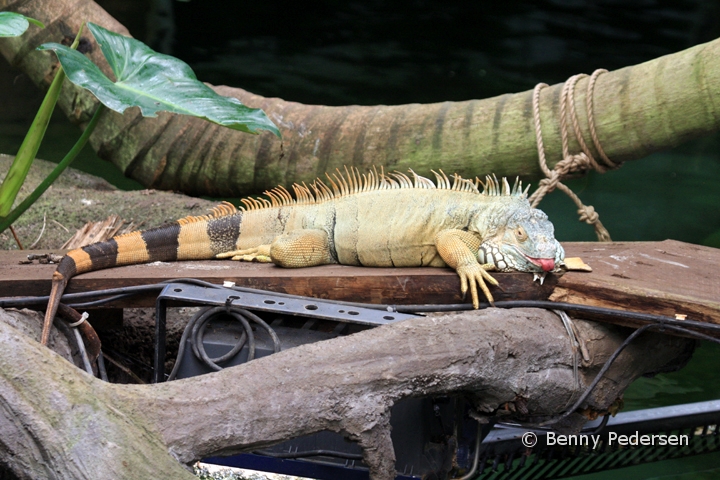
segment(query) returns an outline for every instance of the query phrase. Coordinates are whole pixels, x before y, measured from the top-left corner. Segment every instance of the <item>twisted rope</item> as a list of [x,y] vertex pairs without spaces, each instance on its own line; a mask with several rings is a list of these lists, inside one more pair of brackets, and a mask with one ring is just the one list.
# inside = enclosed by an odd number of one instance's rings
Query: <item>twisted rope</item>
[[[599,216],[593,206],[585,206],[574,192],[561,181],[570,175],[577,173],[583,174],[592,169],[602,173],[620,166],[609,159],[602,148],[596,131],[593,112],[594,106],[594,89],[598,77],[608,70],[598,69],[590,76],[587,88],[586,103],[589,131],[595,148],[603,163],[596,161],[584,140],[579,124],[574,102],[575,85],[585,74],[574,75],[567,80],[562,88],[560,102],[560,125],[563,157],[551,171],[547,164],[541,130],[539,103],[540,91],[549,85],[540,82],[534,87],[532,101],[534,121],[540,168],[547,178],[541,180],[538,188],[529,199],[533,207],[536,207],[545,195],[557,188],[567,194],[574,202],[578,208],[579,220],[594,226],[599,241],[611,242],[610,234],[600,221]],[[574,134],[582,152],[577,154],[569,154],[569,143],[568,115]]]

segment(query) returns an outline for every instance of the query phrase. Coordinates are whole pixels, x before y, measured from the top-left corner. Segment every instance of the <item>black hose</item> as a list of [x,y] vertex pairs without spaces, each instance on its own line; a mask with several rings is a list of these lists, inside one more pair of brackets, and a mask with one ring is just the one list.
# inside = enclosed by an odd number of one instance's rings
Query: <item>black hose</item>
[[[682,327],[660,323],[650,323],[639,328],[632,332],[613,353],[606,361],[601,369],[590,384],[572,406],[563,413],[541,423],[536,425],[528,424],[524,425],[506,422],[499,422],[503,425],[521,427],[521,426],[530,427],[540,430],[549,430],[548,426],[556,423],[568,417],[572,414],[584,403],[614,362],[622,352],[632,341],[643,333],[648,330],[656,329],[661,331],[666,330],[671,330],[697,339],[704,340],[720,344],[720,339]],[[608,417],[607,414],[596,430],[599,431],[603,429],[607,423]]]
[[709,341],[720,344],[720,339],[713,337],[681,327],[652,323],[643,326],[634,331],[623,342],[607,360],[592,382],[578,399],[572,407],[562,414],[540,424],[540,426],[544,426],[553,424],[566,418],[576,411],[582,405],[623,350],[636,338],[646,331],[651,329],[666,330],[670,330],[699,339]]
[[[177,375],[184,353],[186,342],[190,339],[194,356],[211,370],[218,371],[224,368],[217,364],[226,362],[236,356],[247,343],[248,347],[248,356],[247,361],[253,360],[255,356],[255,337],[249,321],[251,321],[267,331],[273,341],[274,353],[281,351],[281,342],[275,331],[259,317],[253,313],[238,307],[215,306],[203,308],[191,318],[184,330],[179,345],[177,357],[172,371],[167,380],[173,380]],[[236,320],[243,326],[244,330],[238,341],[230,351],[220,357],[212,358],[207,354],[203,342],[206,328],[213,318],[228,315]]]

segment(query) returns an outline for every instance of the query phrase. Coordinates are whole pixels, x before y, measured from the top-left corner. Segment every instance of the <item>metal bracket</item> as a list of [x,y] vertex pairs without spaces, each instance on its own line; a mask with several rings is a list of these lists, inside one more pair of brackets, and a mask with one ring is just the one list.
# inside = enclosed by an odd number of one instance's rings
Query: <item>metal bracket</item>
[[222,287],[214,288],[178,283],[172,283],[165,287],[158,298],[219,306],[226,305],[255,310],[307,317],[377,326],[417,317],[418,315],[393,312],[377,309],[345,305],[341,303],[309,297],[289,297],[259,290],[252,292],[241,291]]
[[308,297],[286,296],[260,290],[250,292],[245,290],[241,291],[223,287],[207,287],[183,283],[171,283],[164,288],[158,297],[156,303],[155,351],[153,383],[160,383],[163,379],[166,330],[166,301],[179,301],[206,305],[225,306],[234,306],[252,310],[270,312],[372,326],[378,326],[418,317],[418,315],[394,312],[345,304],[337,302]]

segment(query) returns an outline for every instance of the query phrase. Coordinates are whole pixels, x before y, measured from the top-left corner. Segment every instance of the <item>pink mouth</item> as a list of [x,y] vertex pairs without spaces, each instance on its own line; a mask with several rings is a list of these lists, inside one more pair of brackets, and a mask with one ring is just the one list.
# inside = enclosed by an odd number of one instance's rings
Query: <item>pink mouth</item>
[[548,272],[552,271],[555,267],[555,263],[553,258],[537,258],[525,257],[534,264],[542,268],[543,271]]

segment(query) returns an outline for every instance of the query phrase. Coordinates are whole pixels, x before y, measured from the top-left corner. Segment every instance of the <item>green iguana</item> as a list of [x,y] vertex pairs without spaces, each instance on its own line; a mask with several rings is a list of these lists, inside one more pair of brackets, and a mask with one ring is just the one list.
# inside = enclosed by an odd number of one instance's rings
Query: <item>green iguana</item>
[[486,177],[486,182],[466,180],[455,174],[452,181],[442,172],[436,174],[437,184],[412,172],[412,178],[400,173],[385,174],[374,170],[362,176],[357,169],[346,170],[346,174],[327,175],[330,187],[319,179],[309,186],[294,184],[295,198],[282,186],[265,193],[268,198],[245,198],[239,210],[229,203],[218,205],[209,215],[187,217],[160,227],[119,235],[109,240],[72,250],[61,260],[53,276],[51,293],[45,319],[44,344],[63,292],[70,278],[77,274],[116,266],[162,261],[226,258],[245,261],[272,262],[283,267],[306,267],[327,264],[385,267],[450,266],[459,274],[463,296],[470,290],[474,307],[479,308],[478,284],[491,304],[494,300],[484,281],[497,285],[497,281],[486,271],[511,271],[532,272],[542,280],[546,272],[558,270],[564,259],[564,250],[554,237],[554,228],[544,213],[531,207],[519,181],[512,189],[505,178]]

